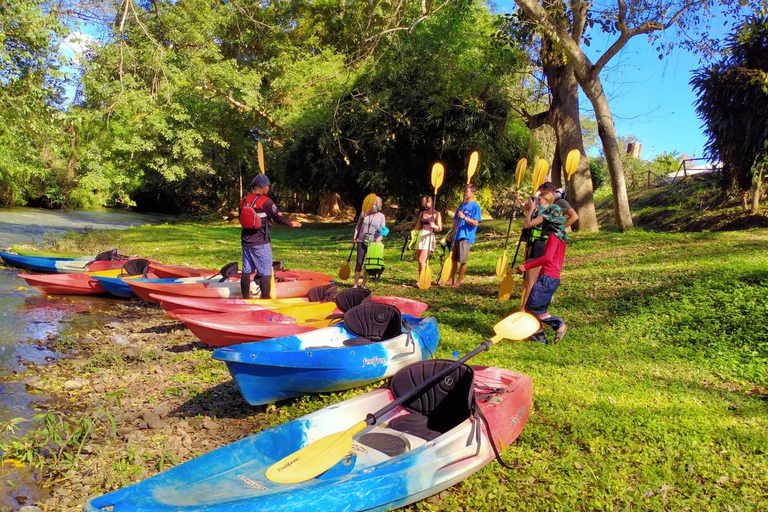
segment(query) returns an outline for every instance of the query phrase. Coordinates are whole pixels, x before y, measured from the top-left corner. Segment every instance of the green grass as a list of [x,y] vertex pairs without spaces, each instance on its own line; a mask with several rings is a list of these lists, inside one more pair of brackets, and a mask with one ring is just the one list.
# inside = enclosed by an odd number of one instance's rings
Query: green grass
[[[574,234],[569,244],[563,278],[550,311],[569,323],[569,334],[561,344],[546,346],[529,342],[503,342],[475,358],[473,363],[500,366],[531,375],[534,382],[534,408],[522,436],[503,453],[516,470],[508,472],[495,463],[439,496],[410,507],[414,510],[760,510],[768,500],[768,305],[768,229],[733,232],[656,233],[637,230],[627,233]],[[503,248],[506,220],[484,222],[476,246],[472,248],[466,284],[458,291],[435,287],[425,292],[401,286],[417,280],[417,268],[412,252],[399,261],[403,235],[393,231],[386,243],[387,268],[380,282],[370,284],[375,293],[408,296],[429,302],[442,330],[437,356],[468,352],[493,333],[493,325],[517,308],[519,295],[504,304],[495,298],[499,283],[493,270]],[[89,250],[119,246],[121,253],[137,254],[169,263],[213,267],[240,260],[239,230],[232,225],[192,223],[138,228],[71,238],[67,243]],[[274,229],[274,254],[290,267],[322,271],[335,275],[350,251],[352,226],[307,224],[299,230]],[[265,424],[277,424],[361,392],[357,390],[300,399],[266,409]],[[515,224],[508,253],[511,261],[520,227]]]

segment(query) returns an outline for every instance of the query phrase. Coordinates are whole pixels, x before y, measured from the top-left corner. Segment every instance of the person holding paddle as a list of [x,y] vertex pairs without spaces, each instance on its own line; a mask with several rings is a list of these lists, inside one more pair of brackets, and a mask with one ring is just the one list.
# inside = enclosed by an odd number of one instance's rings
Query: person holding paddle
[[[554,343],[560,341],[566,334],[568,327],[561,318],[548,314],[548,308],[554,294],[559,287],[562,267],[568,238],[565,229],[566,218],[559,206],[555,205],[555,194],[547,189],[539,194],[540,205],[534,214],[534,209],[530,209],[526,214],[524,228],[533,228],[542,224],[542,230],[548,234],[544,252],[542,256],[528,261],[514,269],[518,274],[535,269],[540,269],[538,275],[525,304],[525,309],[535,315],[542,323],[551,327],[555,332]],[[530,338],[536,341],[548,344],[542,328]]]
[[[464,187],[464,201],[457,209],[453,217],[455,222],[453,246],[452,245],[451,258],[455,263],[452,267],[449,282],[440,284],[449,285],[457,288],[460,286],[465,274],[470,248],[474,244],[477,227],[481,221],[481,209],[478,203],[474,201],[476,190],[474,185],[470,183]],[[457,267],[458,267],[458,277],[455,279]]]
[[[270,181],[266,174],[259,174],[251,181],[252,192],[245,197],[241,199],[240,205],[242,230],[241,231],[242,260],[241,290],[243,298],[250,299],[250,282],[254,272],[258,278],[261,298],[269,298],[271,293],[271,286],[273,267],[273,262],[269,221],[276,222],[294,228],[301,228],[301,223],[287,219],[281,214],[273,201],[267,197],[270,187]],[[249,228],[244,224],[243,215],[244,210],[253,212],[253,218]]]
[[[516,191],[515,197],[519,205],[524,208],[526,215],[530,213],[535,220],[540,203],[539,199],[542,192],[549,191],[554,195],[554,205],[559,207],[566,220],[563,226],[566,230],[579,219],[578,213],[556,189],[553,183],[547,181],[540,185],[535,196],[524,204]],[[543,256],[549,232],[543,229],[544,225],[539,223],[535,227],[526,229],[523,236],[526,240],[525,261],[530,261]],[[540,267],[536,267],[525,273],[524,277],[525,285],[525,294],[521,304],[524,305],[539,274]]]
[[[353,288],[358,288],[358,282],[359,282],[369,244],[373,242],[379,242],[383,239],[386,220],[384,214],[379,211],[382,206],[382,199],[377,196],[374,203],[368,212],[361,212],[361,219],[356,225],[353,238],[354,242],[357,246],[357,257],[354,275]],[[360,286],[364,289],[367,281],[367,273],[363,278],[362,282]]]
[[436,245],[436,241],[435,232],[439,232],[443,229],[441,213],[433,209],[433,198],[427,194],[421,197],[421,205],[420,210],[415,222],[414,229],[419,231],[417,247],[417,255],[419,267],[419,276],[427,264],[427,260],[430,254],[435,251]]

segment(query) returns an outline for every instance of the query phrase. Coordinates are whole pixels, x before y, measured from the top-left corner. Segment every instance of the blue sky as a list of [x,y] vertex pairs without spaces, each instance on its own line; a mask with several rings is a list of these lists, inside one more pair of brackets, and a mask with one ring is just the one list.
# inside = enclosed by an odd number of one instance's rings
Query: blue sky
[[[696,96],[688,83],[691,77],[691,71],[702,66],[696,56],[682,50],[675,50],[663,60],[659,60],[658,56],[645,37],[639,36],[632,39],[618,55],[613,58],[600,76],[611,107],[617,131],[620,136],[634,135],[642,145],[642,158],[651,159],[661,154],[674,152],[691,157],[702,157],[706,138],[703,134],[702,122],[696,115],[694,104]],[[586,53],[594,62],[611,42],[595,33],[591,48],[585,48]],[[510,12],[516,8],[513,0],[495,0],[497,11]],[[591,104],[582,93],[580,102],[582,111],[592,114]],[[723,19],[712,22],[716,30],[725,33],[728,29],[723,27]]]

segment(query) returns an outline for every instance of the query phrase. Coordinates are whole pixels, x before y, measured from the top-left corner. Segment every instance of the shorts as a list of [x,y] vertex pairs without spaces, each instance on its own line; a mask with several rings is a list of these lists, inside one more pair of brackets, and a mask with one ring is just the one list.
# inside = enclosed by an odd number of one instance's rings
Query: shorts
[[436,243],[436,238],[434,232],[426,230],[420,230],[419,234],[417,250],[426,250],[430,252],[434,252]]
[[527,261],[538,258],[544,255],[545,251],[546,239],[536,239],[528,244],[527,253],[527,257],[525,261]]
[[471,248],[472,244],[465,239],[461,239],[456,241],[453,245],[452,256],[452,260],[457,262],[461,264],[466,264],[468,259],[468,255]]
[[264,277],[273,275],[271,243],[259,245],[242,245],[242,270],[243,274],[250,274],[255,272],[258,275]]
[[526,304],[525,309],[536,315],[540,315],[546,313],[551,302],[554,294],[558,288],[560,283],[560,279],[554,278],[543,274],[539,274],[532,288]]

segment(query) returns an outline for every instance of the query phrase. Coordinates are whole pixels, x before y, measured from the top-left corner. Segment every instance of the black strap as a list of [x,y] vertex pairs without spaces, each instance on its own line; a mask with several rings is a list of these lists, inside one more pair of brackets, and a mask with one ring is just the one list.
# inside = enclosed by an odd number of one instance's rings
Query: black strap
[[472,409],[482,421],[486,427],[488,433],[488,437],[493,451],[497,460],[501,466],[509,470],[514,470],[514,468],[509,465],[502,459],[494,441],[494,440],[490,424],[479,406],[475,397],[473,395],[472,405]]

